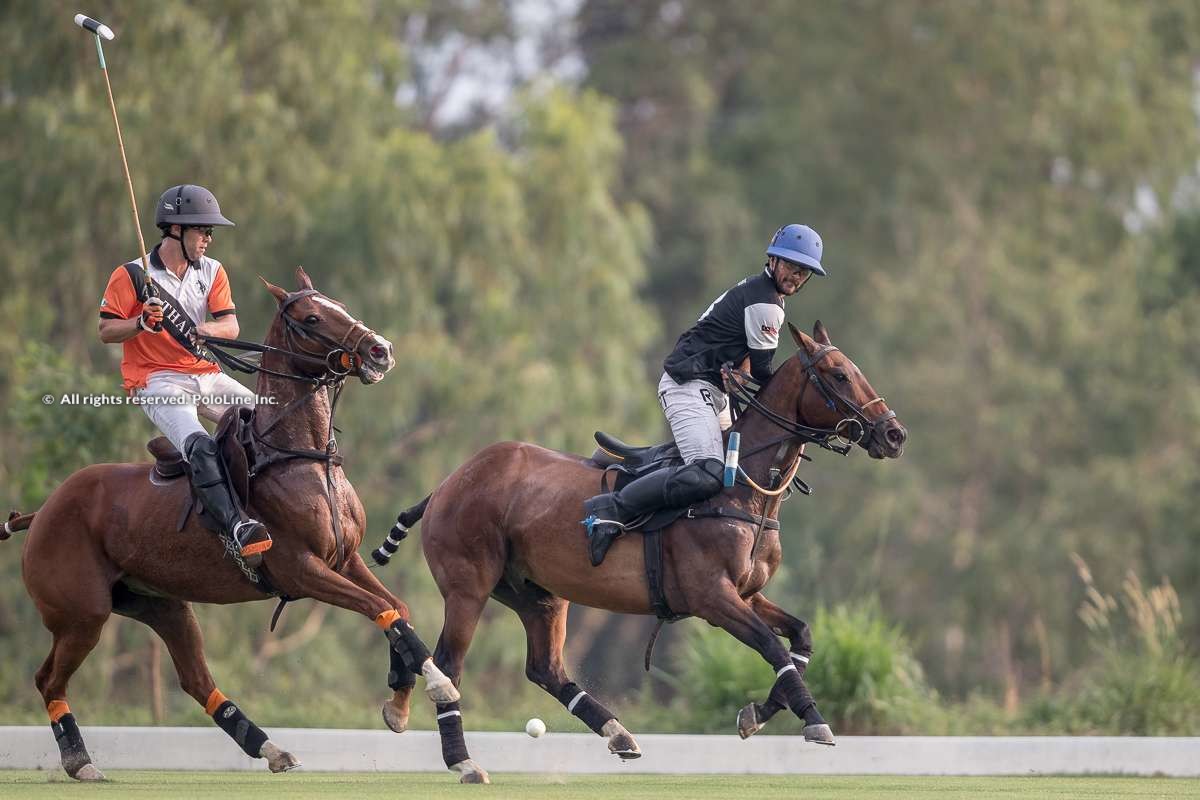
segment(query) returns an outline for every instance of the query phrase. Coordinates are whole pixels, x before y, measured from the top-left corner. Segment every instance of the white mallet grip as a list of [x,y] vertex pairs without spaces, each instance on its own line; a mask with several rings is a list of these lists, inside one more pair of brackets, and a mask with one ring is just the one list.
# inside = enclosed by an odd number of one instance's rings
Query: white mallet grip
[[110,28],[102,23],[83,14],[77,14],[74,19],[76,25],[110,41],[114,39],[114,33]]

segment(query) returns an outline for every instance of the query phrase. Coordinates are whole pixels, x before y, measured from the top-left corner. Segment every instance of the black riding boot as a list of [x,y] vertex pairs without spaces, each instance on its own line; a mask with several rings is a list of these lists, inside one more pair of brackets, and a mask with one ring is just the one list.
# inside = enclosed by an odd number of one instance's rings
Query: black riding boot
[[667,504],[663,488],[675,472],[675,468],[664,468],[640,477],[616,492],[599,495],[585,501],[585,510],[590,559],[593,566],[598,566],[603,560],[612,543],[624,530],[623,526],[639,516],[662,508]]
[[226,479],[217,442],[208,434],[197,433],[190,435],[184,445],[191,470],[191,480],[205,510],[226,534],[230,536],[239,548],[242,558],[251,569],[256,568],[261,564],[264,552],[270,549],[272,541],[265,527],[258,521],[244,517],[239,511],[231,489]]

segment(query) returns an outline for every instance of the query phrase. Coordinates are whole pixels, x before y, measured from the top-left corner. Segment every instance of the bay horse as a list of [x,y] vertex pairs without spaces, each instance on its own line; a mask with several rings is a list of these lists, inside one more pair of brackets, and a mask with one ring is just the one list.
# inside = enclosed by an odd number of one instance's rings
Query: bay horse
[[[608,739],[608,750],[623,758],[639,757],[640,747],[614,714],[568,678],[562,661],[568,606],[572,602],[615,612],[646,615],[660,611],[648,588],[647,559],[640,534],[620,537],[601,566],[592,568],[580,519],[584,500],[601,491],[602,463],[520,442],[504,442],[486,447],[450,475],[428,498],[402,513],[384,549],[391,553],[407,528],[423,517],[423,553],[444,599],[444,623],[434,656],[436,664],[458,685],[474,630],[490,595],[516,612],[527,632],[526,677],[554,697],[593,731]],[[785,490],[796,472],[806,443],[819,443],[845,454],[853,440],[876,459],[900,457],[908,432],[856,366],[833,345],[819,320],[811,338],[788,323],[798,351],[783,363],[750,404],[731,429],[740,434],[743,481],[661,532],[664,600],[677,616],[692,615],[723,629],[760,654],[778,674],[766,703],[750,703],[738,713],[738,733],[746,739],[786,706],[804,721],[805,740],[832,746],[834,738],[802,678],[814,650],[808,624],[769,601],[761,592],[780,564],[782,554],[776,518]],[[437,705],[444,760],[448,766],[469,763],[458,702]],[[463,781],[488,782],[486,771],[462,774]],[[787,637],[791,647],[785,650],[777,636]]]
[[[34,681],[45,703],[67,775],[80,780],[102,780],[104,774],[92,763],[67,700],[68,681],[97,642],[111,612],[145,623],[166,642],[182,687],[252,758],[265,758],[272,773],[300,766],[296,757],[280,748],[216,687],[205,660],[201,633],[191,602],[228,604],[266,599],[267,595],[251,579],[257,575],[224,557],[226,546],[191,513],[180,531],[181,513],[192,501],[188,478],[152,481],[153,464],[94,464],[71,474],[34,514],[10,517],[0,539],[28,528],[22,562],[23,581],[54,641]],[[457,689],[436,666],[409,624],[409,609],[372,574],[356,551],[365,529],[365,512],[341,467],[332,428],[332,413],[347,374],[355,374],[364,385],[380,381],[395,364],[390,343],[347,312],[346,306],[318,292],[302,268],[296,268],[299,289],[291,293],[260,278],[279,305],[264,344],[235,343],[263,353],[257,383],[259,402],[249,425],[254,454],[248,472],[254,473],[249,513],[266,524],[275,539],[259,572],[283,598],[311,598],[357,612],[374,621],[388,636],[391,667],[388,680],[394,694],[384,707],[384,721],[397,732],[405,728],[415,674],[423,674],[430,699],[446,703],[458,699]]]

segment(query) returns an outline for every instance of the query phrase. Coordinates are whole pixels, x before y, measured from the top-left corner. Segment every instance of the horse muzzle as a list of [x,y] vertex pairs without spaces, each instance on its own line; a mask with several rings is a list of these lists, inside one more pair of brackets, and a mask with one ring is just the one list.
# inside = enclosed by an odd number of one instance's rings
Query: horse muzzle
[[353,357],[356,362],[357,373],[362,383],[367,385],[379,382],[395,365],[392,344],[382,337],[375,335],[362,342]]
[[907,430],[893,417],[881,425],[875,425],[871,427],[868,434],[861,443],[871,457],[877,459],[899,458],[903,453],[905,444],[907,440]]

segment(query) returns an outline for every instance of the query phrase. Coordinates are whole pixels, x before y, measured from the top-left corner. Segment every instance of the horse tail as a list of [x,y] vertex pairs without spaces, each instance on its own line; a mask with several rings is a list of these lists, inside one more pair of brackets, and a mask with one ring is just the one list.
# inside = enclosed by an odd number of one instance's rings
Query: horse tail
[[400,542],[406,538],[411,527],[415,525],[422,517],[432,495],[428,495],[417,504],[402,511],[397,517],[397,521],[382,544],[371,553],[372,558],[377,565],[382,566],[387,565],[392,557],[397,551]]
[[11,510],[7,520],[0,531],[0,541],[8,539],[15,533],[26,530],[30,527],[36,513],[22,514],[15,510]]

